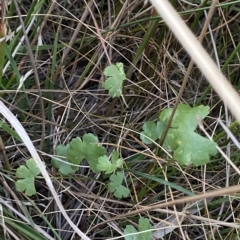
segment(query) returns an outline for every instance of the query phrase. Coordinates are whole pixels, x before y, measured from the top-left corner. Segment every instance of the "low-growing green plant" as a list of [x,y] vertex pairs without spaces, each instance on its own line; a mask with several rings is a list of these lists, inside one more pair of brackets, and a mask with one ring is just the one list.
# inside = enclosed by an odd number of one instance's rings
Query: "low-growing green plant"
[[121,96],[122,92],[123,81],[126,79],[126,75],[124,71],[124,67],[123,63],[115,63],[117,64],[113,64],[105,68],[104,73],[104,75],[108,77],[106,81],[102,84],[105,90],[109,90],[109,94],[112,98]]
[[52,158],[52,164],[62,175],[67,176],[74,173],[79,169],[79,165],[85,158],[89,164],[90,168],[94,173],[98,173],[101,171],[105,172],[105,174],[110,174],[110,181],[108,185],[108,189],[116,198],[128,197],[130,193],[129,189],[123,186],[122,183],[124,176],[123,172],[117,172],[116,174],[112,173],[119,168],[122,167],[124,160],[119,157],[119,153],[116,151],[112,151],[111,162],[106,154],[106,150],[99,142],[97,137],[90,133],[83,135],[83,139],[79,138],[79,137],[72,139],[70,143],[66,145],[61,144],[57,146],[56,151],[58,158]]
[[123,237],[126,239],[124,240],[151,240],[152,238],[152,231],[148,231],[151,230],[151,225],[148,219],[146,218],[141,217],[139,220],[138,232],[132,225],[127,225],[124,231],[124,234],[128,236]]
[[[203,106],[191,107],[187,105],[183,104],[179,104],[176,111],[172,121],[171,126],[169,130],[163,145],[163,148],[167,150],[173,152],[173,157],[179,164],[183,165],[187,165],[192,164],[198,166],[208,163],[210,160],[210,156],[217,154],[216,143],[208,139],[203,137],[195,132],[198,124],[198,118],[203,119],[209,114],[209,106]],[[160,113],[159,120],[157,123],[151,121],[145,122],[142,128],[143,130],[140,135],[141,140],[146,144],[150,144],[157,140],[161,138],[161,137],[173,110],[172,107],[164,110]]]
[[30,159],[26,161],[26,165],[21,165],[16,171],[16,177],[19,178],[15,183],[15,188],[16,186],[17,191],[24,192],[25,192],[26,195],[31,196],[35,194],[36,194],[35,182],[34,182],[36,177],[40,174],[40,171],[33,158]]
[[116,169],[121,167],[122,166],[124,161],[123,159],[119,157],[119,153],[117,151],[113,151],[111,157],[111,162],[109,159],[106,155],[103,156],[98,158],[98,162],[97,167],[98,169],[105,172],[105,174],[109,174],[113,173]]
[[[75,173],[79,168],[81,163],[85,158],[88,163],[91,170],[95,173],[103,172],[109,176],[108,190],[117,198],[128,197],[130,193],[129,189],[122,185],[124,174],[122,171],[114,172],[122,167],[124,161],[117,151],[113,151],[110,157],[106,155],[107,151],[99,142],[98,138],[91,133],[87,133],[82,138],[78,137],[74,138],[67,145],[60,144],[55,148],[56,157],[53,157],[51,162],[53,167],[57,169],[59,173],[64,176],[68,176]],[[202,165],[208,163],[211,156],[216,154],[216,143],[203,137],[195,132],[198,124],[198,118],[203,119],[209,114],[209,106],[203,106],[191,107],[184,104],[179,104],[174,116],[169,130],[163,145],[164,150],[173,152],[173,157],[179,164],[186,165],[192,164],[196,166]],[[140,135],[142,142],[146,144],[151,144],[161,138],[173,110],[171,107],[162,111],[159,116],[159,121],[156,123],[152,121],[148,121],[144,123]],[[22,179],[16,180],[16,189],[30,196],[36,193],[34,182],[35,178],[40,172],[32,158],[26,162],[26,166],[21,166],[17,169],[16,176]],[[117,97],[121,95],[122,83],[126,76],[124,72],[122,63],[117,63],[106,68],[104,72],[109,77],[103,85],[107,89],[112,97]]]
[[[113,193],[114,196],[118,198],[127,197],[129,196],[130,192],[128,188],[122,185],[122,182],[124,178],[124,173],[120,172],[114,173],[117,169],[122,167],[124,160],[119,157],[119,153],[116,151],[112,151],[111,162],[106,154],[106,150],[99,142],[97,137],[90,133],[84,135],[82,139],[78,137],[72,139],[70,143],[66,145],[61,144],[56,147],[56,151],[57,157],[53,157],[51,162],[53,167],[57,169],[59,173],[64,176],[68,176],[75,173],[79,168],[79,166],[83,159],[86,159],[89,164],[90,168],[94,173],[98,173],[101,171],[105,172],[105,174],[110,174],[110,181],[108,185],[108,190]],[[16,176],[21,179],[16,181],[15,185],[17,190],[21,192],[25,192],[29,196],[35,195],[36,191],[34,184],[35,177],[40,173],[40,171],[32,158],[26,161],[26,166],[22,165],[17,169]]]
[[130,193],[130,190],[126,187],[122,185],[122,182],[124,178],[124,174],[121,172],[117,172],[116,174],[112,174],[110,177],[110,183],[108,185],[108,190],[113,193],[114,196],[118,198],[128,197]]
[[[125,175],[122,167],[124,163],[124,159],[120,157],[119,151],[113,151],[108,157],[106,148],[99,142],[98,137],[91,133],[87,133],[80,137],[73,138],[67,145],[59,144],[55,150],[55,155],[51,161],[52,166],[62,175],[67,177],[77,172],[79,169],[81,162],[85,159],[89,165],[90,170],[94,173],[103,173],[105,177],[109,177],[107,184],[108,191],[112,193],[115,198],[125,198],[129,197],[130,193],[128,186],[124,186],[123,182]],[[202,136],[195,132],[198,125],[198,119],[204,119],[209,113],[209,106],[203,106],[191,107],[184,104],[179,104],[176,110],[169,129],[163,143],[162,147],[167,151],[173,153],[173,159],[182,165],[187,165],[192,164],[196,166],[207,164],[210,160],[210,156],[216,155],[216,143]],[[161,139],[172,113],[173,109],[169,108],[162,111],[157,122],[147,121],[142,126],[143,131],[140,134],[140,138],[144,144],[151,145],[154,149],[154,144]],[[16,176],[18,179],[15,183],[17,191],[23,192],[29,196],[36,194],[34,179],[41,173],[33,159],[26,160],[26,165],[21,165],[16,172]],[[103,84],[104,89],[109,91],[110,97],[120,97],[122,93],[123,82],[126,78],[122,63],[118,63],[107,67],[103,73],[108,77]],[[127,225],[124,230],[125,240],[148,240],[152,239],[152,233],[151,226],[149,219],[141,217],[138,224],[138,231],[133,225]],[[141,172],[146,178],[150,177]],[[11,131],[3,125],[8,132]]]
[[97,164],[98,158],[104,156],[106,153],[106,149],[101,145],[100,145],[97,137],[90,133],[84,135],[82,139],[78,137],[71,140],[70,144],[64,145],[62,144],[57,146],[56,150],[56,154],[61,157],[60,161],[56,158],[52,158],[52,165],[63,175],[67,176],[74,173],[79,169],[79,165],[83,159],[86,159],[89,165],[91,170],[95,173],[99,173],[100,169],[97,168]]

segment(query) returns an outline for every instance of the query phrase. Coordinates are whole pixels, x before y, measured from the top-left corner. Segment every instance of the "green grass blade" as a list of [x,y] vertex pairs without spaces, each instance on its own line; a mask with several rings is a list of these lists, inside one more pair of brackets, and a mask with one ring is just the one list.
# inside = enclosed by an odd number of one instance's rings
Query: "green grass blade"
[[22,141],[18,134],[4,122],[0,120],[0,128],[2,128],[4,130],[14,138],[21,142],[22,142]]
[[167,181],[158,177],[152,176],[148,174],[147,174],[137,171],[127,169],[127,170],[125,168],[125,172],[126,171],[130,172],[136,175],[140,176],[144,178],[150,179],[159,183],[165,185],[174,189],[178,190],[178,191],[190,196],[196,195],[194,193],[174,183],[170,182]]

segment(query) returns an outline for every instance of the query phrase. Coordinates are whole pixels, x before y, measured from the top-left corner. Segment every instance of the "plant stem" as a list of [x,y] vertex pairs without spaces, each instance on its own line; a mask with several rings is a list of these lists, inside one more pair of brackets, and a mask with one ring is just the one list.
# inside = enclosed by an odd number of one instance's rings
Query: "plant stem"
[[[178,94],[173,110],[170,117],[167,125],[164,130],[164,131],[160,140],[160,146],[162,146],[164,142],[167,135],[168,131],[170,127],[175,113],[178,105],[182,96],[183,92],[185,88],[191,71],[194,64],[193,60],[191,60],[187,69],[187,71],[184,77],[184,79],[181,87]],[[206,31],[207,31],[208,26],[214,12],[217,1],[213,1],[210,9],[206,20],[203,27],[199,38],[199,42],[202,42],[203,39]],[[156,149],[158,150],[160,149]],[[158,155],[158,151],[157,152]]]

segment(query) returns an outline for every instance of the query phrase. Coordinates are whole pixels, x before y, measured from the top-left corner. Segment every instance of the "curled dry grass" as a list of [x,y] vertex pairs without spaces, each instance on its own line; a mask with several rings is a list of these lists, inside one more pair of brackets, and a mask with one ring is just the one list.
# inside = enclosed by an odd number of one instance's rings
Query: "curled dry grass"
[[[208,196],[207,192],[238,184],[238,172],[231,166],[238,166],[239,154],[235,142],[231,142],[217,120],[221,117],[237,138],[239,127],[220,99],[211,88],[200,70],[194,65],[188,74],[190,57],[150,4],[145,1],[103,1],[99,2],[71,1],[52,2],[44,1],[23,1],[19,8],[25,27],[25,33],[21,28],[22,24],[13,0],[8,7],[6,14],[8,33],[12,38],[2,42],[0,48],[0,56],[6,55],[2,62],[3,76],[1,80],[1,100],[18,119],[35,146],[30,148],[30,143],[24,145],[2,130],[4,168],[1,172],[2,190],[2,235],[9,239],[14,239],[16,235],[25,239],[78,239],[82,232],[91,239],[117,239],[121,236],[126,225],[131,224],[136,225],[140,216],[133,212],[139,208],[141,216],[149,218],[156,234],[161,234],[167,239],[238,239],[239,207],[238,194],[227,191],[221,194]],[[139,136],[143,123],[147,120],[156,120],[160,111],[165,108],[174,106],[178,99],[192,106],[202,104],[211,106],[211,114],[204,124],[206,131],[214,138],[230,160],[227,162],[220,154],[207,165],[199,168],[193,166],[181,167],[166,155],[157,155],[158,151],[150,149],[140,141]],[[131,198],[117,200],[107,191],[106,184],[107,179],[100,175],[95,175],[84,164],[75,175],[64,179],[51,167],[50,160],[57,144],[69,142],[73,138],[90,132],[95,134],[110,154],[116,148],[126,161],[126,183],[131,191]],[[203,45],[209,55],[213,58],[235,89],[239,89],[238,24],[239,2],[224,1],[217,5],[209,27],[204,36]],[[47,167],[46,175],[36,181],[37,194],[31,199],[15,190],[14,185],[16,168],[30,158],[29,149],[36,150]],[[122,98],[112,100],[100,85],[104,80],[103,71],[106,66],[118,62],[124,62],[127,78]],[[206,14],[210,6],[207,2],[201,4],[182,1],[170,1],[193,32],[198,37],[206,19]],[[175,200],[190,194],[201,194],[202,198],[182,202],[178,205],[174,205]],[[147,212],[148,207],[166,202],[170,205]],[[180,98],[179,93],[184,77],[189,74],[188,81]],[[61,203],[71,220],[62,217]],[[27,34],[30,46],[24,39]],[[61,200],[56,204],[54,197]],[[57,196],[52,195],[53,190],[57,192]],[[122,218],[113,220],[117,215]],[[70,221],[75,225],[70,227]]]

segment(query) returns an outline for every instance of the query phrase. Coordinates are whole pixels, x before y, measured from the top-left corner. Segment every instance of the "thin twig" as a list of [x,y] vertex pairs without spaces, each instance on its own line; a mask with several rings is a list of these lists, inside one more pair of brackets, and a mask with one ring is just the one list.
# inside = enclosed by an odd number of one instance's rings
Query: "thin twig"
[[[192,59],[191,60],[188,66],[182,85],[180,89],[172,112],[166,127],[165,128],[161,138],[160,141],[159,145],[162,146],[164,142],[171,124],[181,98],[185,88],[194,63]],[[217,2],[217,0],[213,0],[207,17],[199,37],[199,42],[202,42],[203,39],[208,27],[210,21],[213,15]]]
[[176,36],[185,49],[202,72],[211,84],[222,100],[226,102],[233,115],[240,121],[240,107],[239,103],[240,101],[240,97],[236,91],[223,74],[221,73],[212,59],[187,26],[173,7],[169,1],[165,0],[157,1],[159,0],[150,0],[159,13]]
[[218,189],[199,194],[197,195],[185,197],[172,201],[162,203],[147,207],[139,209],[123,214],[117,216],[107,220],[93,227],[90,231],[108,223],[109,222],[135,215],[139,214],[144,212],[153,211],[157,209],[164,208],[170,206],[186,203],[191,202],[193,202],[204,199],[214,197],[225,195],[232,193],[240,192],[240,185],[237,185],[233,186],[221,189]]
[[21,124],[18,120],[8,108],[4,105],[2,101],[0,101],[0,113],[5,117],[15,130],[21,138],[23,142],[29,151],[32,157],[35,161],[41,173],[45,180],[47,185],[53,196],[60,211],[63,215],[66,220],[69,224],[79,236],[85,240],[90,240],[72,221],[67,214],[60,200],[54,187],[50,177],[46,169],[37,152],[31,140],[27,134],[25,130]]

